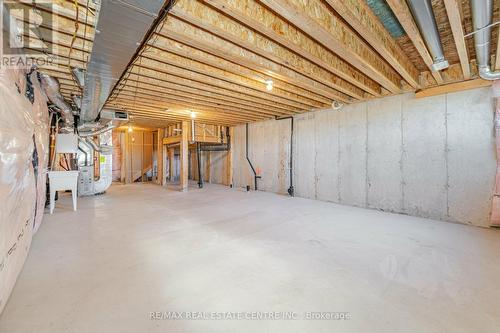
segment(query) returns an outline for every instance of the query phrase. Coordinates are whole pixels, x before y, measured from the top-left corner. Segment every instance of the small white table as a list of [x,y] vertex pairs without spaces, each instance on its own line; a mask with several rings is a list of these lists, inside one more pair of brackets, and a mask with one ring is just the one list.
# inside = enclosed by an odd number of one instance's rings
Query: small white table
[[79,171],[49,171],[48,174],[49,178],[50,194],[50,214],[52,214],[55,206],[55,195],[56,191],[62,191],[71,190],[72,193],[73,209],[75,212],[77,209],[77,188]]

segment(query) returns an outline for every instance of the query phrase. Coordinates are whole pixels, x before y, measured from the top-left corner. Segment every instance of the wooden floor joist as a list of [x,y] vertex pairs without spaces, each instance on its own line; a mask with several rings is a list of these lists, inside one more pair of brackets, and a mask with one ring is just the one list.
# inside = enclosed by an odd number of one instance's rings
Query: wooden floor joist
[[231,1],[217,0],[203,0],[203,2],[215,8],[221,12],[231,17],[245,25],[287,48],[315,64],[329,71],[356,86],[375,96],[380,95],[380,86],[374,81],[321,45],[316,42],[304,33],[263,6],[255,0],[235,0]]
[[[203,75],[210,76],[211,78],[243,86],[278,97],[287,99],[311,107],[316,107],[324,105],[329,103],[320,103],[309,97],[304,97],[305,92],[289,84],[288,83],[287,90],[279,88],[279,85],[274,85],[274,89],[270,92],[266,91],[266,83],[247,78],[229,71],[205,64],[201,62],[183,57],[169,52],[156,49],[151,49],[147,54],[143,54],[141,58],[143,60],[140,65],[149,66],[153,66],[161,70],[165,65],[169,65],[173,66]],[[348,98],[344,95],[341,101],[347,102]]]
[[[256,73],[260,73],[265,79],[272,79],[299,87],[313,97],[310,98],[322,101],[335,99],[344,100],[350,100],[350,98],[356,98],[360,99],[364,98],[364,93],[359,89],[356,94],[352,91],[343,90],[344,94],[340,88],[336,91],[330,87],[309,78],[297,71],[291,70],[264,57],[255,54],[245,49],[216,37],[212,36],[214,40],[220,41],[222,43],[205,42],[200,39],[196,40],[196,36],[189,36],[185,35],[188,31],[184,30],[183,32],[173,31],[162,31],[162,36],[184,45],[188,45],[208,55],[220,58],[229,63],[237,64],[237,66],[231,66],[230,71],[235,71],[241,66]],[[204,63],[210,60],[205,57]],[[330,85],[334,85],[334,82],[330,81]],[[207,37],[210,34],[204,33]],[[349,92],[349,97],[345,92]],[[334,80],[336,78],[330,77]],[[245,75],[245,73],[240,74]]]
[[267,115],[280,115],[291,114],[284,111],[272,111],[263,108],[253,107],[235,102],[228,102],[221,100],[215,100],[207,98],[206,97],[172,90],[164,89],[159,91],[153,92],[149,89],[145,89],[140,87],[126,86],[119,92],[122,94],[127,94],[130,96],[136,96],[144,99],[161,100],[165,98],[171,97],[179,99],[209,102],[214,103],[223,107],[234,107],[245,111],[251,114],[253,113]]
[[166,111],[160,111],[166,107],[154,103],[140,102],[131,102],[124,99],[117,102],[110,103],[115,107],[117,107],[127,111],[146,112],[149,114],[161,117],[173,117],[180,118],[185,117],[189,118],[191,112],[196,112],[198,120],[204,120],[211,119],[228,122],[239,123],[244,122],[244,119],[251,119],[251,121],[267,119],[271,117],[259,116],[249,118],[243,115],[240,117],[229,114],[223,111],[210,109],[208,112],[206,108],[203,109],[190,107],[188,110],[185,105],[179,104],[175,104],[171,102],[169,104],[170,109]]
[[416,97],[419,98],[427,97],[449,93],[454,92],[472,89],[491,86],[492,82],[487,80],[479,79],[465,81],[444,85],[430,88],[416,92]]
[[457,0],[444,0],[445,5],[452,32],[455,44],[459,57],[462,68],[463,76],[465,80],[470,79],[471,75],[469,63],[469,59],[467,49],[465,42],[463,26],[460,10],[462,3]]
[[[149,119],[170,124],[174,124],[188,118],[190,116],[180,115],[157,115],[153,113],[149,110],[143,111],[139,109],[131,109],[127,110],[132,117],[131,118],[132,123],[135,123],[136,119],[140,119],[145,120]],[[233,126],[240,124],[240,122],[232,120],[231,121],[227,121],[211,117],[198,119],[202,122],[206,124],[216,125]]]
[[393,93],[401,93],[401,78],[392,67],[391,67],[375,52],[345,23],[335,15],[329,7],[320,0],[311,0],[306,3],[299,0],[261,0],[261,2],[308,34],[333,52],[334,52]]
[[[265,85],[265,81],[270,77],[261,68],[257,67],[260,70],[254,70],[223,58],[179,42],[160,35],[155,44],[156,45],[151,47],[167,53],[167,57],[170,53],[183,57],[223,70],[228,71],[236,75],[240,75],[252,80],[257,81]],[[300,80],[300,76],[296,79],[286,77],[288,81],[277,79],[273,80],[275,87],[327,104],[331,103],[331,99],[318,94],[314,91],[303,88],[304,84]],[[341,97],[347,99],[350,97],[337,92],[325,90],[325,94],[330,94],[334,97]],[[315,89],[316,87],[315,83],[313,80],[311,83]],[[294,81],[299,83],[293,85]]]
[[267,114],[252,112],[234,107],[224,107],[219,105],[201,101],[193,101],[189,100],[188,102],[182,99],[173,97],[156,100],[143,97],[137,94],[132,94],[124,92],[121,92],[118,98],[114,101],[109,103],[122,103],[129,105],[140,105],[138,104],[146,105],[157,106],[159,111],[162,113],[168,112],[171,108],[169,108],[168,104],[173,105],[174,107],[182,107],[186,110],[194,110],[203,111],[207,114],[211,113],[223,115],[231,115],[236,117],[240,116],[255,117],[272,117],[272,114]]
[[[273,101],[244,94],[240,92],[228,89],[216,87],[206,83],[183,78],[183,77],[168,73],[168,75],[152,72],[146,69],[141,69],[141,71],[135,70],[129,75],[128,75],[126,80],[134,81],[162,88],[165,87],[171,87],[172,84],[177,85],[179,89],[194,88],[207,93],[226,97],[239,99],[243,103],[253,103],[257,106],[267,108],[271,110],[275,109],[289,112],[300,111],[299,108],[292,107]],[[115,93],[109,98],[112,100]]]
[[133,73],[148,73],[159,78],[163,78],[174,75],[186,79],[199,82],[199,83],[212,86],[217,91],[220,89],[229,90],[235,92],[243,93],[243,94],[272,102],[278,105],[284,105],[301,110],[307,110],[311,108],[311,105],[301,102],[276,95],[272,95],[256,88],[251,88],[226,81],[214,78],[208,75],[195,72],[175,66],[159,63],[154,63],[154,66],[140,65],[136,65],[132,70]]
[[330,0],[326,0],[329,5],[347,22],[397,71],[408,83],[411,87],[416,88],[419,86],[419,72],[400,48],[399,46],[368,6],[364,0],[350,0],[346,1]]
[[[156,104],[164,110],[168,109],[167,103],[176,103],[180,105],[185,103],[185,99],[174,96],[154,98],[149,95],[143,95],[142,93],[135,91],[124,91],[122,90],[119,96],[121,101],[127,101],[133,103],[135,102],[140,103]],[[279,116],[281,114],[263,113],[256,111],[250,111],[246,109],[239,108],[235,105],[229,107],[224,105],[211,103],[206,101],[191,99],[189,104],[195,107],[199,107],[203,109],[210,108],[214,110],[220,110],[220,112],[227,112],[236,116],[241,115],[252,117],[266,116],[271,117],[275,115]]]
[[[387,25],[388,18],[378,12],[365,0],[177,0],[164,20],[145,42],[111,95],[106,106],[130,112],[134,121],[150,124],[166,124],[177,123],[190,118],[189,109],[200,113],[196,120],[212,124],[230,125],[291,115],[329,107],[333,101],[349,103],[420,89],[417,93],[419,97],[490,85],[482,80],[466,80],[478,76],[473,52],[469,53],[464,38],[465,31],[470,31],[470,0],[443,0],[442,5],[433,3],[434,11],[439,27],[445,53],[450,61],[450,68],[441,72],[431,72],[432,58],[404,0],[386,0],[396,19],[408,36],[400,40]],[[52,63],[39,66],[41,70],[59,79],[63,96],[70,101],[72,95],[82,95],[71,73],[71,66],[85,68],[92,52],[98,4],[84,0],[61,0],[52,5],[55,23],[52,27],[45,22],[38,26],[37,34],[25,33],[25,39],[31,43],[27,50],[35,56],[43,53],[35,47],[45,44],[51,46]],[[500,41],[496,50],[495,67],[500,69]],[[42,4],[36,8],[43,13],[51,13],[50,7]],[[14,13],[23,23],[30,23],[30,18]],[[35,7],[33,3],[25,2],[21,5],[28,9]],[[268,79],[273,81],[272,90],[266,89]]]
[[[115,106],[133,114],[149,115],[153,117],[164,119],[172,119],[176,121],[189,118],[189,114],[185,111],[176,113],[172,112],[168,113],[164,113],[158,112],[158,108],[156,106],[132,105],[121,103],[115,104]],[[194,111],[201,116],[196,119],[204,123],[208,123],[211,119],[214,122],[220,122],[220,124],[240,124],[245,122],[245,120],[240,120],[233,117],[227,117],[216,115],[204,115],[203,111],[197,110]],[[255,121],[260,120],[271,119],[264,117],[255,119],[251,119],[248,121]]]
[[[243,26],[205,5],[203,5],[197,1],[188,1],[180,0],[173,9],[171,15],[197,27],[199,31],[194,31],[177,20],[168,19],[164,28],[177,33],[181,33],[185,35],[189,33],[196,37],[191,40],[199,40],[207,42],[218,48],[224,46],[224,39],[228,41],[274,62],[284,65],[298,73],[308,74],[309,78],[315,80],[321,80],[322,77],[327,77],[320,83],[333,85],[336,89],[352,96],[362,97],[363,93],[359,88],[331,73],[325,71],[313,64],[300,57],[298,57],[285,48],[265,37]],[[231,49],[233,45],[229,45],[224,49]],[[247,51],[246,57],[250,56]]]
[[[119,101],[120,102],[112,103],[112,105],[128,108],[135,108],[139,107],[143,109],[148,109],[153,108],[157,109],[158,114],[165,115],[174,115],[177,113],[168,108],[170,104],[179,107],[184,107],[184,110],[191,110],[200,115],[200,119],[208,117],[214,117],[219,119],[232,120],[242,122],[246,119],[254,121],[261,119],[266,119],[273,118],[270,116],[266,116],[262,114],[258,115],[245,113],[246,112],[239,112],[233,109],[229,110],[210,107],[205,105],[195,105],[191,104],[187,105],[181,101],[175,100],[164,100],[161,102],[149,100],[150,101],[142,100],[133,100],[128,96],[122,95]],[[184,112],[179,114],[182,115],[189,115]]]
[[127,81],[127,84],[120,87],[120,91],[129,90],[142,92],[142,91],[155,96],[161,96],[165,94],[171,94],[185,97],[187,101],[190,97],[203,99],[208,97],[210,101],[226,105],[240,106],[242,108],[256,111],[264,113],[289,114],[293,114],[297,112],[278,108],[268,105],[244,100],[221,94],[214,93],[200,89],[172,84],[168,82],[161,82],[161,84],[152,80],[147,81],[142,80],[135,76],[131,76]]

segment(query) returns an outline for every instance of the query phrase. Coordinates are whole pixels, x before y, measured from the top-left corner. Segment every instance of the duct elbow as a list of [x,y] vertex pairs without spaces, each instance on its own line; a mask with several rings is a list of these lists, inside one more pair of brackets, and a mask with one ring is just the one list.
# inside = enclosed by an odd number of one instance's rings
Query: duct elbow
[[484,67],[479,67],[478,72],[479,70],[479,76],[483,79],[492,81],[500,79],[500,71],[491,71],[490,67],[488,66],[482,66]]
[[471,0],[472,17],[473,21],[474,36],[474,40],[479,76],[485,80],[496,80],[500,79],[500,71],[492,71],[490,61],[491,39],[491,27],[493,15],[493,0]]
[[56,78],[44,73],[40,73],[40,79],[41,85],[46,95],[50,102],[56,106],[60,110],[61,114],[64,124],[61,128],[62,132],[73,132],[74,126],[74,121],[72,109],[69,105],[64,99],[60,92],[60,87],[59,82]]
[[101,128],[93,131],[81,132],[80,131],[80,136],[84,138],[89,137],[90,137],[102,134],[108,131],[112,130],[117,126],[111,125],[113,124],[108,124],[108,125]]
[[449,67],[449,62],[443,58],[439,59],[436,59],[431,66],[432,71],[434,72],[438,72],[445,69]]
[[95,141],[90,138],[81,138],[80,136],[80,140],[89,147],[90,147],[97,152],[103,154],[107,155],[111,155],[112,153],[113,148],[112,146],[104,145],[98,145]]

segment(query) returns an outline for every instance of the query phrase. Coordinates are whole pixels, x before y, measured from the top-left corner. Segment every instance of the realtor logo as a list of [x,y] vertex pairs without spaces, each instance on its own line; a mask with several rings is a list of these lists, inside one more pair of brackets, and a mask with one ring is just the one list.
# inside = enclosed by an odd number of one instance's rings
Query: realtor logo
[[54,61],[53,48],[53,32],[55,29],[55,23],[53,11],[53,2],[46,0],[24,1],[4,0],[0,2],[0,21],[2,29],[1,40],[1,47],[0,51],[1,59],[0,67],[5,68],[25,68],[29,69],[33,66],[41,66],[50,64]]

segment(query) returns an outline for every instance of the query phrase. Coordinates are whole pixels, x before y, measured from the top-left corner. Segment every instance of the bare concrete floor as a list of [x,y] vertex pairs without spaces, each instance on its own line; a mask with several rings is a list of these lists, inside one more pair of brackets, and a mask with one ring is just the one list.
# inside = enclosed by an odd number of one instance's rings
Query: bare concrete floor
[[[113,186],[106,195],[80,199],[78,212],[72,212],[69,197],[63,196],[52,216],[47,215],[39,233],[35,236],[30,255],[0,321],[0,332],[10,333],[23,332],[297,332],[500,332],[500,232],[484,229],[265,193],[244,192],[214,185],[184,193],[169,191],[155,185]],[[294,312],[295,320],[152,320],[149,313],[169,311],[212,312]],[[304,320],[305,312],[349,312],[349,320]],[[239,316],[257,316],[243,313]]]

